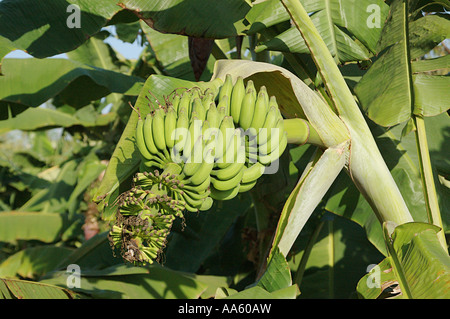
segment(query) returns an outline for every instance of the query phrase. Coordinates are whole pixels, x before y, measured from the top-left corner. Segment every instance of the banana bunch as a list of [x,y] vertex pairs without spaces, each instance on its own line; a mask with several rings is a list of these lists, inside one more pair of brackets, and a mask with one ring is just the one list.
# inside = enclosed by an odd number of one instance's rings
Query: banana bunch
[[238,77],[234,84],[232,76],[228,75],[218,93],[207,90],[203,93],[199,88],[185,89],[182,94],[175,93],[165,99],[165,104],[157,107],[144,118],[139,115],[136,130],[135,141],[142,158],[140,170],[133,178],[133,187],[117,199],[117,215],[116,222],[110,233],[110,241],[114,247],[120,248],[124,259],[135,263],[150,262],[158,257],[165,245],[174,217],[183,217],[184,210],[195,212],[207,210],[212,206],[214,200],[227,200],[253,188],[268,166],[279,158],[287,146],[287,137],[284,129],[282,117],[275,97],[269,97],[266,89],[263,85],[258,92],[250,79],[245,85],[243,78]]
[[283,120],[275,98],[269,98],[266,88],[262,86],[258,92],[250,79],[245,85],[243,77],[238,77],[234,84],[231,76],[227,75],[225,81],[218,94],[210,91],[201,92],[198,88],[189,89],[166,100],[166,104],[157,108],[144,119],[138,119],[136,138],[136,143],[143,159],[144,168],[156,168],[164,171],[169,163],[178,165],[178,177],[180,184],[176,192],[176,198],[185,201],[187,211],[208,210],[212,204],[212,199],[225,200],[234,198],[238,193],[250,190],[269,164],[278,159],[286,147],[287,139],[283,124]]
[[168,235],[172,226],[175,216],[184,210],[183,204],[171,198],[165,194],[161,196],[149,190],[144,190],[139,186],[135,186],[118,198],[118,211],[115,222],[108,236],[112,246],[120,250],[122,258],[133,263],[151,263],[158,258],[166,244]]

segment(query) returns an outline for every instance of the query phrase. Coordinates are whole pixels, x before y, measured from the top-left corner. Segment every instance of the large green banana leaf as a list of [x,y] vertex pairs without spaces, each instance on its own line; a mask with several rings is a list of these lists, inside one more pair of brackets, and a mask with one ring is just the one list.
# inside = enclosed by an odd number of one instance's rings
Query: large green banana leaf
[[239,35],[244,26],[243,21],[247,12],[249,11],[250,5],[244,0],[203,1],[201,0],[188,1],[178,0],[160,0],[156,1],[136,0],[121,0],[120,6],[134,12],[141,19],[154,29],[163,32],[186,35],[195,37],[216,38],[224,38]]
[[[28,0],[5,0],[0,3],[0,66],[4,56],[16,49],[25,50],[34,57],[43,58],[73,50],[82,44],[91,36],[97,33],[108,23],[115,24],[123,22],[135,21],[140,18],[153,28],[162,32],[179,34],[197,37],[218,38],[232,37],[242,33],[244,19],[251,6],[245,0],[234,0],[207,2],[200,0],[193,1],[171,0],[146,1],[142,0],[119,1],[115,0],[99,0],[92,2],[73,0],[66,1],[52,0],[43,2]],[[79,25],[70,28],[71,23],[79,21]],[[74,4],[78,7],[68,7]]]
[[52,271],[57,267],[61,260],[65,258],[72,253],[73,248],[53,246],[37,246],[26,248],[12,255],[0,263],[0,278],[12,278],[14,277],[25,278],[36,280],[47,272]]
[[449,108],[446,88],[450,87],[450,80],[449,76],[436,75],[429,72],[448,68],[448,58],[444,57],[429,61],[419,60],[423,55],[427,53],[443,40],[450,37],[450,21],[446,18],[435,15],[427,15],[416,19],[412,14],[412,1],[395,0],[392,5],[389,16],[377,49],[380,54],[378,58],[356,86],[355,91],[364,111],[370,119],[382,126],[392,126],[409,120],[412,115],[427,116],[432,116],[442,113]]
[[[43,58],[70,51],[85,42],[88,37],[98,32],[121,8],[116,5],[116,1],[108,0],[103,0],[100,4],[91,2],[74,0],[64,1],[53,0],[49,1],[15,0],[5,0],[0,3],[0,66],[4,56],[14,49],[25,50],[34,57]],[[79,27],[68,28],[68,21],[73,22],[71,15],[78,9],[68,6],[75,5],[79,7]]]
[[[390,7],[382,1],[372,0],[356,1],[352,0],[342,1],[314,1],[302,0],[302,4],[310,15],[313,22],[334,58],[339,62],[366,60],[375,52],[377,42],[380,36],[382,26]],[[269,50],[296,53],[310,53],[300,33],[294,26],[287,30],[260,45],[255,51]],[[279,1],[267,1],[257,5],[249,12],[249,19],[255,18],[254,29],[259,30],[256,26],[264,24],[267,28],[275,23],[288,20],[289,16]]]
[[38,108],[28,108],[21,113],[7,120],[0,121],[0,133],[2,133],[18,129],[25,131],[35,130],[44,128],[63,127],[70,127],[78,125],[88,127],[104,126],[113,121],[116,117],[115,113],[100,114],[94,109],[92,105],[84,107],[72,114],[63,111],[40,107]]
[[[84,270],[81,268],[80,286],[73,290],[95,298],[111,298],[115,299],[119,298],[144,299],[150,298],[167,299],[181,298],[198,299],[208,286],[196,278],[186,274],[177,272],[157,265],[146,267],[135,267],[128,265],[118,264],[99,270],[90,269]],[[67,274],[65,270],[53,273],[40,281],[42,283],[65,287],[67,279]]]
[[20,211],[37,211],[49,213],[60,213],[67,212],[72,213],[79,204],[78,200],[86,189],[99,175],[106,168],[94,155],[88,156],[83,161],[75,160],[70,160],[63,164],[55,179],[51,181],[49,186],[36,192],[33,196],[20,207]]
[[[247,213],[251,208],[251,202],[249,194],[241,194],[235,201],[224,202],[216,201],[210,209],[198,215],[194,214],[185,214],[185,220],[186,226],[182,229],[179,227],[173,227],[172,235],[165,251],[165,266],[175,270],[190,272],[196,272],[203,268],[208,267],[207,259],[216,252],[225,239],[226,234],[235,227],[236,220]],[[232,264],[233,270],[239,267],[247,260],[243,253],[239,254],[238,251],[243,251],[242,247],[236,246],[232,246],[236,248],[233,253],[233,258],[229,260],[223,256],[217,256],[221,263],[223,268],[227,268],[228,264]]]
[[391,235],[389,228],[385,228],[386,241],[390,255],[359,281],[357,289],[361,297],[373,299],[380,297],[384,291],[386,297],[425,299],[448,299],[450,295],[449,289],[450,275],[450,258],[447,252],[442,248],[436,235],[439,230],[436,226],[420,223],[411,223],[397,226]]
[[4,279],[0,278],[0,299],[77,299],[82,298],[82,296],[68,289],[55,286],[43,283],[22,280],[14,279]]
[[[35,59],[6,59],[3,66],[4,76],[0,77],[0,97],[3,120],[8,113],[7,106],[10,102],[14,107],[18,104],[31,107],[36,107],[60,94],[60,101],[78,108],[113,92],[132,96],[137,95],[142,87],[143,80],[138,77],[125,75],[121,73],[89,66],[69,59]],[[16,114],[12,108],[12,115]]]
[[0,212],[0,241],[16,244],[18,240],[36,240],[47,243],[51,243],[59,240],[66,225],[66,216],[62,214],[52,213],[30,212]]

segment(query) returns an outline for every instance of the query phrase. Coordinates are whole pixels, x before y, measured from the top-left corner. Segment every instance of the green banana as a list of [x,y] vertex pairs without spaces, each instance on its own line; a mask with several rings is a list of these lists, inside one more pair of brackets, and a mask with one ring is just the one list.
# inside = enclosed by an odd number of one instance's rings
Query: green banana
[[[188,184],[184,184],[181,186],[180,186],[181,188],[189,190],[200,193],[205,191],[209,188],[210,184],[210,176],[207,176],[207,177],[201,184],[197,185]],[[190,182],[189,179],[185,181],[188,183]]]
[[206,112],[202,102],[199,98],[195,98],[192,103],[192,116],[196,115],[199,120],[204,121],[206,117]]
[[212,199],[217,200],[230,200],[237,196],[239,192],[240,184],[239,184],[235,186],[235,187],[225,191],[221,191],[214,188],[214,186],[211,186],[211,190],[210,188],[211,193],[210,195]]
[[258,156],[258,160],[261,164],[266,165],[267,165],[279,158],[282,154],[286,148],[287,144],[287,133],[283,132],[281,140],[277,147],[269,154],[265,155],[260,155]]
[[[232,78],[230,74],[227,74],[223,85],[220,89],[219,96],[219,105],[224,99],[226,103],[225,103],[227,114],[230,114],[230,99],[233,88],[233,83]],[[226,99],[223,97],[227,97]]]
[[208,120],[204,120],[202,123],[202,130],[203,140],[204,144],[209,144],[210,142],[210,136],[211,132],[210,128],[211,128]]
[[270,101],[269,95],[267,91],[267,88],[265,86],[261,86],[258,95],[259,93],[264,94],[266,105],[269,105],[269,101]]
[[272,128],[275,127],[279,118],[279,111],[277,107],[275,106],[271,106],[268,111],[263,125],[258,132],[257,138],[258,140],[258,145],[263,145],[270,139],[271,131]]
[[205,110],[206,112],[212,106],[210,105],[215,105],[214,98],[214,94],[211,92],[207,92],[209,93],[205,93],[204,97],[202,99],[202,103]]
[[214,156],[216,151],[219,131],[219,128],[215,127],[211,127],[208,120],[203,121],[202,132],[204,144],[204,151],[205,157],[203,160],[214,162]]
[[216,165],[219,169],[223,169],[227,167],[234,162],[234,159],[241,146],[243,137],[241,135],[241,128],[233,129],[233,133],[230,129],[224,134],[226,134],[225,138],[222,138],[223,143],[222,146],[222,156],[216,161]]
[[200,135],[195,142],[191,153],[189,157],[185,163],[183,168],[183,172],[186,176],[190,176],[194,175],[194,174],[202,164],[203,162],[203,137],[204,136]]
[[248,167],[245,168],[244,171],[242,179],[242,183],[250,183],[257,180],[257,179],[261,177],[264,173],[265,166],[260,163],[261,162],[257,162],[252,165]]
[[226,168],[214,170],[211,171],[211,175],[221,180],[228,180],[232,178],[236,175],[244,168],[245,162],[245,147],[241,146],[238,153],[237,152],[233,162],[228,166]]
[[250,127],[252,120],[254,112],[255,106],[254,90],[250,87],[246,92],[244,97],[242,101],[241,109],[239,119],[239,123],[240,127],[244,129],[245,131]]
[[227,114],[227,111],[225,107],[219,107],[219,106],[218,104],[217,108],[219,115],[219,117],[222,121],[226,116],[230,116],[231,115]]
[[145,144],[147,148],[151,154],[158,154],[159,152],[155,144],[153,137],[153,128],[152,130],[153,122],[153,116],[150,114],[148,114],[145,119],[143,127],[143,135],[145,143]]
[[185,206],[186,210],[190,211],[188,212],[196,213],[200,210],[199,209],[192,206],[186,202],[185,201]]
[[157,167],[155,168],[163,169],[164,167],[164,165],[157,161],[151,160],[143,162],[140,163],[146,167],[141,167],[141,171],[146,171],[148,167],[149,168],[152,168]]
[[[144,119],[139,117],[137,122],[135,143],[142,156],[139,171],[132,180],[133,187],[117,199],[117,207],[118,217],[110,235],[113,243],[118,247],[136,241],[134,250],[125,252],[129,261],[151,261],[158,257],[164,245],[175,217],[183,217],[183,209],[192,212],[204,211],[211,208],[214,200],[228,200],[255,187],[257,180],[266,172],[266,166],[279,158],[287,147],[287,134],[284,129],[284,122],[274,96],[269,99],[267,88],[262,85],[258,92],[250,79],[244,87],[243,77],[239,77],[233,87],[231,75],[227,75],[219,92],[202,91],[198,88],[187,89],[183,94],[177,94],[175,90],[165,101],[166,105],[155,110]],[[278,136],[273,129],[279,130],[282,134]],[[255,130],[247,135],[249,129]],[[173,155],[178,156],[176,161]]]
[[180,99],[181,99],[180,95],[176,94],[175,94],[171,103],[172,106],[176,114],[178,114],[178,108],[180,103]]
[[216,141],[214,156],[217,163],[224,163],[222,158],[226,153],[227,149],[231,142],[234,135],[235,126],[234,125],[232,116],[225,116],[222,121],[219,130]]
[[[190,178],[190,182],[194,185],[199,185],[206,180],[209,175],[210,177],[210,174],[214,166],[214,162],[213,159],[203,159],[201,164],[200,165],[197,170]],[[209,149],[209,150],[206,154],[207,157],[210,157],[211,149]]]
[[260,144],[258,148],[258,152],[262,155],[266,155],[272,152],[278,146],[280,142],[283,137],[284,131],[283,119],[279,118],[277,122],[276,126],[269,130],[271,131],[270,138],[264,144]]
[[148,160],[152,160],[156,153],[152,154],[147,146],[145,142],[144,133],[144,121],[139,117],[136,129],[136,145],[141,153],[142,157]]
[[216,190],[223,191],[229,190],[235,187],[241,182],[244,170],[243,171],[243,166],[240,171],[232,178],[228,180],[221,180],[214,177],[211,177],[211,183],[214,187]]
[[250,127],[254,129],[256,134],[262,126],[263,126],[267,115],[268,107],[268,99],[267,94],[265,91],[264,87],[262,87],[258,94],[257,101],[256,99],[255,106],[252,121]]
[[230,109],[230,114],[232,117],[235,124],[239,123],[241,109],[242,101],[245,95],[246,90],[245,87],[244,82],[242,77],[238,77],[234,86],[231,94]]
[[191,95],[189,91],[185,91],[182,95],[178,106],[178,114],[182,108],[185,108],[186,111],[188,116],[190,113],[190,108],[189,110],[190,105]]
[[[193,191],[185,189],[182,189],[183,193],[188,194],[191,198],[192,199],[197,201],[198,200],[203,200],[209,196],[210,195],[210,191],[209,190],[201,192]],[[191,201],[191,205],[193,204]],[[199,202],[196,203],[199,204]]]
[[206,114],[206,119],[209,123],[211,128],[219,128],[219,127],[221,120],[219,117],[219,113],[217,107],[212,103]]
[[203,202],[199,209],[199,210],[204,211],[208,210],[212,207],[213,203],[213,201],[211,197],[207,197]]
[[158,149],[162,151],[166,149],[166,143],[164,133],[164,121],[165,113],[164,109],[160,108],[159,108],[154,111],[152,126],[152,133],[155,144]]
[[183,108],[179,110],[179,114],[177,119],[174,139],[175,139],[174,149],[174,153],[178,155],[183,151],[186,140],[188,138],[189,122],[188,116],[185,108]]
[[202,193],[204,194],[199,194],[195,192],[191,192],[186,190],[183,190],[183,192],[182,196],[185,201],[187,208],[188,206],[191,211],[198,211],[200,208],[205,207],[204,203],[207,199],[209,197],[210,193],[209,191]]
[[197,118],[194,116],[191,120],[189,126],[188,132],[188,136],[186,138],[186,142],[183,148],[183,157],[186,162],[190,159],[192,150],[193,150],[195,143],[201,134],[202,132],[202,122]]
[[223,109],[222,111],[224,115],[225,116],[230,115],[229,98],[229,96],[228,95],[224,95],[219,101],[217,105],[218,110]]
[[191,97],[191,101],[192,101],[196,98],[200,98],[201,100],[201,89],[198,87],[194,87],[190,89],[191,95],[192,93]]
[[164,122],[164,132],[166,144],[167,147],[171,149],[174,146],[175,142],[175,132],[177,121],[177,117],[175,109],[173,107],[169,107],[166,114]]
[[257,181],[258,180],[254,180],[254,181],[247,183],[241,183],[239,189],[239,193],[246,192],[250,190],[256,185]]
[[252,152],[248,152],[247,150],[246,155],[246,163],[251,164],[258,162],[258,155],[257,151]]

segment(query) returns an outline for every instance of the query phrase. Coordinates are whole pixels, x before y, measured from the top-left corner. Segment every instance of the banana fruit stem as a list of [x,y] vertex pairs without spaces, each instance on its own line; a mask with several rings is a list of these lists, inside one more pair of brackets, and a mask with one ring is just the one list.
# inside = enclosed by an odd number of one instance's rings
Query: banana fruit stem
[[284,119],[284,128],[287,133],[287,139],[288,143],[293,144],[302,145],[307,143],[312,144],[325,149],[326,147],[316,131],[309,122],[303,119],[299,118],[295,118],[291,119]]

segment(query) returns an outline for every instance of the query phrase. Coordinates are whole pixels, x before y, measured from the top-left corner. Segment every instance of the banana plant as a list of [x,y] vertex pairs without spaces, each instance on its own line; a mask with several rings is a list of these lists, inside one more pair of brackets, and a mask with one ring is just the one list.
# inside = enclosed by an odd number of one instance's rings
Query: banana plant
[[[170,127],[193,130],[193,117],[201,122],[200,131],[205,122],[208,106],[194,110],[195,99],[201,106],[208,98],[208,89],[213,92],[210,101],[216,101],[218,107],[225,105],[225,113],[233,118],[234,123],[243,129],[253,128],[251,119],[257,93],[249,94],[255,84],[266,89],[270,95],[275,92],[279,107],[286,117],[283,125],[287,135],[285,143],[310,143],[319,147],[286,203],[279,221],[268,262],[276,249],[287,255],[303,227],[340,172],[345,169],[355,185],[368,202],[381,224],[391,222],[397,225],[413,222],[413,218],[378,148],[360,109],[339,70],[334,59],[306,11],[298,1],[281,1],[309,50],[329,98],[328,103],[293,74],[283,68],[268,64],[249,61],[217,61],[211,81],[200,85],[187,83],[182,87],[172,86],[172,90],[157,90],[157,82],[170,81],[173,86],[176,82],[169,79],[151,79],[133,108],[136,112],[135,121],[130,123],[130,132],[137,127],[135,138],[137,146],[147,168],[160,168],[155,174],[145,175],[146,168],[141,166],[144,173],[135,177],[130,196],[123,202],[119,196],[119,212],[140,217],[153,202],[148,200],[142,185],[147,183],[150,190],[150,197],[154,198],[157,185],[167,188],[157,206],[160,211],[162,202],[170,203],[172,211],[164,214],[182,216],[180,212],[184,207],[191,211],[204,210],[210,207],[209,199],[222,200],[231,199],[239,192],[239,188],[223,186],[213,178],[207,184],[203,172],[204,162],[195,164],[199,170],[195,175],[188,164],[173,165],[173,153],[169,150],[176,141],[167,142],[171,132],[164,131],[169,117],[173,117]],[[152,244],[152,238],[143,237],[154,250],[143,255],[137,250],[129,250],[129,245],[123,243],[124,237],[136,238],[142,230],[136,224],[127,230],[119,227],[111,234],[113,243],[122,247],[126,259],[149,262],[157,256],[163,246],[172,220],[167,220],[157,244]],[[241,99],[244,91],[248,96],[236,112],[224,102],[240,87]],[[180,101],[192,89],[194,97],[187,97],[188,120],[178,126],[181,115],[169,115],[178,112]],[[198,173],[205,185],[196,180],[189,190],[194,192],[194,196],[188,199],[182,189],[179,198],[175,189],[186,187],[183,182],[192,183],[192,177],[196,179]],[[195,145],[196,139],[192,139],[186,152],[197,152]],[[130,208],[129,198],[139,198],[139,203]],[[103,190],[97,194],[109,196],[116,189]],[[180,97],[175,93],[182,88],[189,89]],[[206,170],[211,174],[216,164],[211,163]],[[232,177],[237,177],[242,184],[242,176],[233,171]],[[247,88],[242,83],[242,78],[247,78]],[[116,212],[112,211],[108,216],[114,218]],[[227,191],[219,196],[217,190]],[[153,146],[146,141],[154,139]],[[118,223],[123,225],[120,213]],[[149,226],[144,222],[144,231]],[[231,75],[238,77],[231,81]],[[144,242],[140,238],[138,246]],[[149,98],[147,91],[153,96]],[[241,191],[249,190],[244,187]]]
[[[0,25],[9,26],[15,12],[23,12],[25,24],[17,28],[0,28],[1,55],[4,75],[0,80],[1,132],[19,129],[36,131],[57,126],[88,141],[85,147],[109,162],[102,180],[92,195],[109,227],[103,233],[83,243],[73,238],[80,225],[80,196],[103,169],[95,155],[93,161],[59,161],[61,168],[49,162],[52,154],[50,143],[34,145],[43,148],[40,167],[19,175],[20,182],[9,180],[11,172],[18,172],[17,164],[0,162],[6,169],[6,191],[23,194],[30,190],[24,202],[11,195],[8,202],[0,201],[2,209],[2,255],[9,246],[19,250],[0,263],[0,277],[19,276],[42,281],[38,284],[2,278],[0,298],[33,297],[20,294],[19,286],[62,298],[134,296],[187,298],[296,298],[310,282],[306,271],[319,249],[328,244],[328,297],[335,294],[333,269],[340,235],[333,230],[335,223],[325,210],[334,211],[368,226],[345,207],[340,191],[365,198],[351,204],[383,232],[376,247],[386,256],[376,269],[378,289],[370,290],[373,271],[361,279],[356,292],[364,298],[380,298],[393,281],[406,299],[445,295],[449,264],[443,233],[447,222],[439,223],[439,212],[430,208],[429,224],[422,215],[422,188],[408,169],[413,163],[407,134],[415,122],[422,162],[427,208],[436,201],[428,173],[420,119],[447,111],[441,94],[448,78],[423,73],[446,67],[446,58],[423,61],[413,60],[446,37],[446,19],[436,16],[418,17],[423,1],[393,1],[390,5],[378,0],[351,1],[224,1],[219,5],[205,5],[203,1],[122,1],[118,7],[115,1],[85,2],[67,1],[80,6],[83,24],[72,31],[64,27],[68,13],[58,0],[51,15],[40,2],[30,7],[43,14],[36,18],[23,1],[7,1],[0,3]],[[85,35],[91,36],[108,24],[116,25],[118,35],[131,42],[139,33],[146,45],[138,61],[128,61],[115,54],[103,41],[106,30],[87,41]],[[402,57],[402,63],[395,66],[394,84],[410,83],[409,89],[395,95],[378,81],[390,75],[382,71],[384,61],[394,61],[394,57]],[[212,54],[198,83],[198,71],[191,68],[193,46],[204,40]],[[79,47],[67,53],[69,59],[15,60],[2,58],[12,49],[23,49],[40,58]],[[65,266],[76,263],[82,265],[81,290],[59,289],[66,284]],[[426,118],[430,151],[442,138],[445,117]],[[374,62],[367,73],[360,69],[351,79],[359,83],[353,93],[348,85],[346,70],[372,58]],[[378,23],[388,19],[384,29],[364,27],[370,4],[380,9]],[[398,159],[383,150],[386,141],[407,154],[401,158],[401,175],[388,164]],[[379,106],[388,103],[382,99],[401,101],[402,108],[393,122],[382,122],[389,111]],[[256,280],[251,288],[237,274],[250,260],[256,267]],[[165,269],[156,264],[131,268],[112,256],[109,242],[127,261],[138,264],[163,261]],[[196,274],[221,271],[225,254],[233,254],[225,267],[234,279]],[[317,216],[319,221],[303,252],[296,244],[306,237]],[[402,123],[410,118],[401,142],[397,128],[387,129],[380,127]],[[36,107],[51,98],[55,109]],[[425,26],[433,25],[432,36],[426,37]],[[47,225],[45,232],[33,227],[38,222]],[[57,47],[50,41],[58,34],[62,37]],[[136,283],[154,288],[135,290]],[[112,112],[102,115],[110,102]],[[367,226],[368,238],[373,239],[372,229]],[[430,140],[433,129],[440,133]],[[254,223],[259,235],[250,231]],[[30,246],[20,250],[22,241]],[[294,260],[301,254],[298,268]],[[117,284],[118,274],[122,279],[120,288]],[[54,21],[47,30],[46,20]],[[321,239],[324,228],[329,234]],[[365,120],[363,113],[376,123]],[[223,133],[232,130],[231,138]]]

